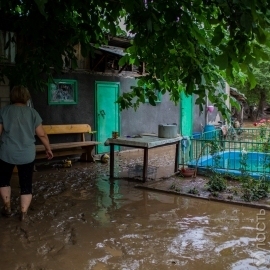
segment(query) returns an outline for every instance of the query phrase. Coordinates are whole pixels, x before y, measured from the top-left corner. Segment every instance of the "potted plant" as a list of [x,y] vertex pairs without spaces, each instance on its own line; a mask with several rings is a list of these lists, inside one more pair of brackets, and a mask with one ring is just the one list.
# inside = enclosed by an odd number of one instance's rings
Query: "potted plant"
[[183,166],[179,169],[180,174],[185,177],[190,177],[194,176],[195,170],[194,168],[191,168]]

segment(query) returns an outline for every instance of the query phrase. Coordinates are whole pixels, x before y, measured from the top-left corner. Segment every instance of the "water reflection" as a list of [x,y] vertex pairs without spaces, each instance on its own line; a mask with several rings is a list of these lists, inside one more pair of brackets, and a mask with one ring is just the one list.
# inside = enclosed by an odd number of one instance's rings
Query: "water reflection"
[[96,184],[96,191],[95,189],[96,195],[96,210],[92,212],[92,216],[103,225],[106,225],[110,223],[112,219],[112,215],[113,211],[119,209],[121,206],[121,199],[123,195],[119,193],[119,180],[111,181],[113,180],[105,179],[99,179]]
[[[161,269],[195,269],[261,269],[257,267],[270,267],[268,260],[269,256],[269,235],[265,235],[265,251],[258,253],[260,251],[258,239],[257,219],[260,209],[253,209],[219,203],[211,202],[160,193],[150,192],[141,190],[127,196],[128,185],[123,184],[120,179],[114,182],[106,181],[100,181],[97,186],[99,190],[97,198],[99,210],[96,214],[101,223],[113,228],[115,239],[105,239],[95,247],[100,251],[107,250],[102,258],[90,260],[88,265],[97,265],[97,260],[110,267],[113,260],[119,268],[113,269],[156,269],[157,265]],[[265,228],[270,227],[269,218],[269,213],[265,213]],[[118,256],[108,256],[108,245],[111,250],[117,251]]]

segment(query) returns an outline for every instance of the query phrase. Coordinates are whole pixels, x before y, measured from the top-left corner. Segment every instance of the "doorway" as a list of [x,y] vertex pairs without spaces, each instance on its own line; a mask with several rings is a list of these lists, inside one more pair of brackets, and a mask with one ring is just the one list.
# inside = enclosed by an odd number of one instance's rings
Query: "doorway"
[[[119,82],[107,82],[97,81],[95,84],[95,119],[97,135],[97,141],[102,142],[97,147],[97,154],[101,154],[104,153],[109,152],[109,146],[105,146],[104,143],[107,139],[112,137],[112,131],[119,131],[119,106],[116,102],[118,98],[119,94],[120,84]],[[119,150],[116,148],[115,146],[115,150]]]
[[192,95],[186,95],[182,90],[180,97],[181,97],[180,112],[180,134],[183,136],[190,136],[192,135],[193,127],[193,100]]

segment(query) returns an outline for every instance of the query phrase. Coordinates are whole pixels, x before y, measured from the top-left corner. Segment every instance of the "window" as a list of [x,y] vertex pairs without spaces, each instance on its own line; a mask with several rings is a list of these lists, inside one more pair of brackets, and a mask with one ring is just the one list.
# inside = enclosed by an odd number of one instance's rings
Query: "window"
[[[13,32],[1,31],[0,29],[0,60],[3,61],[10,63],[15,63],[15,61],[16,47],[14,42],[11,41],[14,39],[14,34]],[[6,49],[5,48],[8,42],[9,43],[9,47],[8,45]]]
[[48,101],[49,105],[64,105],[77,104],[78,100],[77,87],[77,82],[76,80],[62,79],[53,79],[55,80],[49,82],[48,85]]

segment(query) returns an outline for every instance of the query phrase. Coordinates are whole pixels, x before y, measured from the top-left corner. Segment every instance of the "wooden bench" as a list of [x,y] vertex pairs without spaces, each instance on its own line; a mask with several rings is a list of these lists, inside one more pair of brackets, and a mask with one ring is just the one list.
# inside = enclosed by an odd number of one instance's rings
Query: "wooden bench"
[[[65,156],[75,155],[80,154],[80,160],[83,161],[95,162],[92,154],[94,147],[100,143],[96,141],[85,141],[85,133],[92,134],[94,133],[91,129],[90,125],[86,124],[70,124],[66,125],[42,125],[50,140],[50,135],[63,134],[80,134],[80,141],[73,142],[55,143],[50,143],[51,147],[54,157]],[[36,145],[36,159],[46,158],[46,153],[43,145]],[[92,135],[91,138],[92,140]]]

